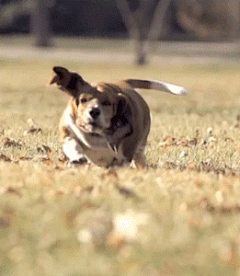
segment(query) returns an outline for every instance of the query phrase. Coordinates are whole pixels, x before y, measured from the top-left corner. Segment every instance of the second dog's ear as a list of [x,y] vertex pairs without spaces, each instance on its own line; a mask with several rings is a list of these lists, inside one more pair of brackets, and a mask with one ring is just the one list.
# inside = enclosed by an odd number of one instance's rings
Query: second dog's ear
[[66,68],[62,67],[54,67],[53,69],[54,75],[49,82],[50,85],[56,83],[59,89],[60,89],[68,93],[75,98],[76,98],[82,93],[81,89],[91,86],[86,82],[85,82],[79,74],[68,71]]

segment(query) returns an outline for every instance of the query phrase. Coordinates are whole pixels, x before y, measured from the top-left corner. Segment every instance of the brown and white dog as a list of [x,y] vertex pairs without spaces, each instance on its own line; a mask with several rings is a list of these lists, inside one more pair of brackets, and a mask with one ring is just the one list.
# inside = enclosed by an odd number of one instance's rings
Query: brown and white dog
[[50,81],[50,85],[56,83],[60,89],[68,93],[71,97],[60,121],[60,132],[63,143],[63,151],[71,163],[78,163],[91,162],[97,165],[107,167],[117,165],[119,166],[132,163],[136,167],[141,168],[146,166],[146,160],[144,150],[146,145],[151,123],[149,107],[142,97],[136,92],[135,88],[154,89],[172,93],[178,95],[184,95],[188,92],[183,87],[159,81],[155,81],[131,79],[121,81],[117,83],[111,83],[99,82],[95,84],[88,84],[78,73],[73,73],[62,67],[53,67],[54,75]]

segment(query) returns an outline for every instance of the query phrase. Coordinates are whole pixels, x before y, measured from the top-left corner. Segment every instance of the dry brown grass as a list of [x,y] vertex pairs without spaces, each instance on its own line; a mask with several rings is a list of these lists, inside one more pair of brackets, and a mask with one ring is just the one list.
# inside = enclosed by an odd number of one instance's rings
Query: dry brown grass
[[[240,263],[239,223],[240,205],[240,161],[240,137],[239,118],[240,90],[239,67],[217,66],[168,66],[135,68],[130,66],[105,64],[81,64],[53,61],[0,61],[0,251],[0,275],[69,275],[73,276],[82,275],[150,275],[238,275]],[[130,77],[158,79],[186,86],[190,93],[187,97],[181,98],[154,91],[140,91],[149,104],[153,114],[153,120],[147,153],[149,168],[143,171],[138,171],[127,168],[108,170],[96,167],[80,168],[69,168],[61,159],[61,149],[58,139],[58,121],[69,97],[55,88],[45,87],[53,65],[62,65],[77,71],[89,81],[97,79],[110,80]]]

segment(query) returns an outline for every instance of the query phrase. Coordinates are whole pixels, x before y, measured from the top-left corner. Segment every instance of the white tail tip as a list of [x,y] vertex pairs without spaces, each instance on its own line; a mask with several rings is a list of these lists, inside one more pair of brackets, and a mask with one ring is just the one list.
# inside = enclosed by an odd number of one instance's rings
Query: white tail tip
[[154,89],[163,91],[168,92],[173,94],[182,96],[187,94],[187,90],[184,87],[168,83],[160,81],[151,81],[151,88]]
[[177,95],[181,95],[182,96],[187,94],[187,90],[183,87],[177,85],[166,83],[166,87],[169,91],[170,92]]

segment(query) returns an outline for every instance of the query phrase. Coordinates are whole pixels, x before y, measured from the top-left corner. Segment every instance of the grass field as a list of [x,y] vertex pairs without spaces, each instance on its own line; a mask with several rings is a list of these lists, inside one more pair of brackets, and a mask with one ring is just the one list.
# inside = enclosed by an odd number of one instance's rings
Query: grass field
[[[239,66],[231,67],[223,65],[193,66],[181,65],[175,66],[165,65],[140,67],[106,64],[81,64],[67,62],[30,60],[0,60],[0,276],[54,275],[63,276],[123,276],[230,275],[240,275],[240,98],[240,89]],[[58,121],[69,97],[55,88],[46,86],[53,65],[62,65],[79,72],[86,80],[114,80],[128,78],[141,78],[158,79],[185,86],[191,92],[185,97],[178,97],[155,91],[140,91],[152,109],[153,120],[147,151],[149,168],[143,171],[138,171],[128,168],[119,168],[109,170],[95,167],[70,168],[62,160],[61,146],[58,140]]]

